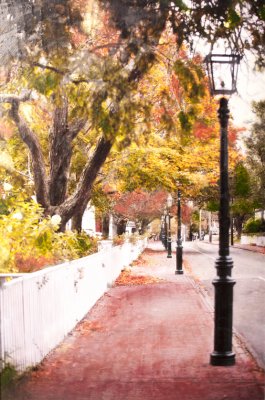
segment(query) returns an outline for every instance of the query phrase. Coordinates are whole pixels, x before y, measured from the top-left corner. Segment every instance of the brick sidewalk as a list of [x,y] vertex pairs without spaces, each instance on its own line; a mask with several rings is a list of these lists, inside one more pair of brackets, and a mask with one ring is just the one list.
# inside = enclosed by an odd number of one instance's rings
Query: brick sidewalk
[[152,244],[152,248],[146,250],[131,271],[134,276],[150,275],[164,280],[157,283],[128,286],[113,287],[104,295],[64,342],[49,355],[37,369],[29,373],[14,385],[11,391],[3,395],[2,400],[154,400],[264,400],[264,372],[259,369],[255,361],[249,354],[244,345],[234,338],[234,349],[236,353],[236,365],[232,367],[213,367],[209,365],[209,356],[213,348],[213,314],[202,295],[187,275],[175,275],[175,258],[167,259],[165,252],[159,244]]

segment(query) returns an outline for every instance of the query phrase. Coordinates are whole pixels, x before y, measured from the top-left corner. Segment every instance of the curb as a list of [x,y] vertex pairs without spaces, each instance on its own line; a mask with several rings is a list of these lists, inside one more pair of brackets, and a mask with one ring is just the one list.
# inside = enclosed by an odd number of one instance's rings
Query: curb
[[[230,249],[237,249],[246,250],[248,251],[257,253],[265,255],[265,247],[261,246],[253,246],[253,248],[251,247],[244,247],[244,245],[236,244],[232,245],[229,245]],[[205,241],[205,243],[214,245],[218,245],[220,243],[218,242],[213,242]],[[198,241],[201,243],[203,243],[203,241]]]
[[232,248],[236,248],[249,251],[252,252],[262,254],[264,255],[265,253],[265,248],[260,246],[255,247],[254,245],[253,248],[249,247],[245,247],[240,245],[234,245],[230,247]]

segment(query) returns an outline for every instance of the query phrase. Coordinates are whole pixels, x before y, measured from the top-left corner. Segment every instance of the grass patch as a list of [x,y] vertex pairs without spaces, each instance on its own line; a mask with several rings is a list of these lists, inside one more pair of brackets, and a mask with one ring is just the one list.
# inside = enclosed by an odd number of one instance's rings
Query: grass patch
[[11,364],[7,364],[0,374],[0,385],[1,389],[5,389],[6,388],[18,377],[18,373],[16,369]]

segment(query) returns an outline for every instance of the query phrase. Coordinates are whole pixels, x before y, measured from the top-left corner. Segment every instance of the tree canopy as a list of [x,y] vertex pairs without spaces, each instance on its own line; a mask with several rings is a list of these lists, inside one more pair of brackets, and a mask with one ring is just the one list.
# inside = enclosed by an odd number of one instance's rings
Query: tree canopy
[[251,177],[254,187],[253,192],[259,207],[265,208],[265,102],[263,99],[262,101],[253,103],[253,110],[256,115],[256,121],[253,125],[251,131],[251,135],[246,138],[245,143],[247,147],[247,164],[250,168]]
[[[249,47],[256,51],[258,64],[262,66],[264,53],[260,50],[264,43],[264,7],[261,2],[218,1],[206,2],[161,1],[149,0],[98,1],[78,0],[37,0],[33,3],[29,0],[10,2],[9,8],[17,38],[17,50],[7,66],[1,70],[1,90],[0,99],[2,115],[5,121],[4,131],[9,123],[12,131],[18,134],[20,142],[13,144],[27,150],[15,164],[25,164],[23,174],[33,181],[37,199],[48,215],[60,214],[62,221],[62,230],[71,217],[74,221],[73,226],[80,227],[80,219],[92,194],[92,189],[100,171],[111,151],[118,153],[133,142],[142,141],[145,133],[149,133],[150,145],[144,151],[140,148],[129,149],[128,164],[132,161],[126,177],[128,184],[132,182],[129,175],[133,171],[133,175],[138,184],[163,185],[172,188],[176,179],[186,173],[195,173],[195,164],[199,165],[202,181],[211,169],[200,147],[199,141],[205,133],[209,137],[209,116],[213,110],[207,100],[202,107],[202,100],[206,94],[206,81],[200,59],[190,56],[193,40],[196,35],[206,39],[213,44],[218,37],[237,46],[238,52]],[[155,180],[147,169],[134,169],[139,158],[148,159],[149,166],[157,162],[160,169]],[[213,137],[208,152],[208,157],[216,157]],[[198,147],[195,151],[189,143],[189,136],[192,132]],[[159,89],[150,94],[150,82],[157,83]],[[172,159],[176,165],[170,175],[166,169],[171,164]],[[241,34],[243,29],[250,33],[247,42]],[[160,140],[170,138],[167,148]],[[162,82],[168,80],[170,84],[163,87]],[[199,181],[198,173],[193,179]],[[137,160],[132,158],[138,152]],[[146,172],[143,180],[140,175]]]

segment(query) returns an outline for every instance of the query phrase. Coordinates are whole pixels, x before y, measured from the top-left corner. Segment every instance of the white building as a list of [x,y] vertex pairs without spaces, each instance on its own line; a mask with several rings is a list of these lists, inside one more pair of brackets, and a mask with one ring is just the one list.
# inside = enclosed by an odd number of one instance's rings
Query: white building
[[[91,236],[95,236],[96,234],[96,224],[95,211],[95,207],[89,203],[83,215],[82,224],[82,230],[84,230],[87,234]],[[66,229],[70,230],[71,228],[71,220],[67,222]]]

